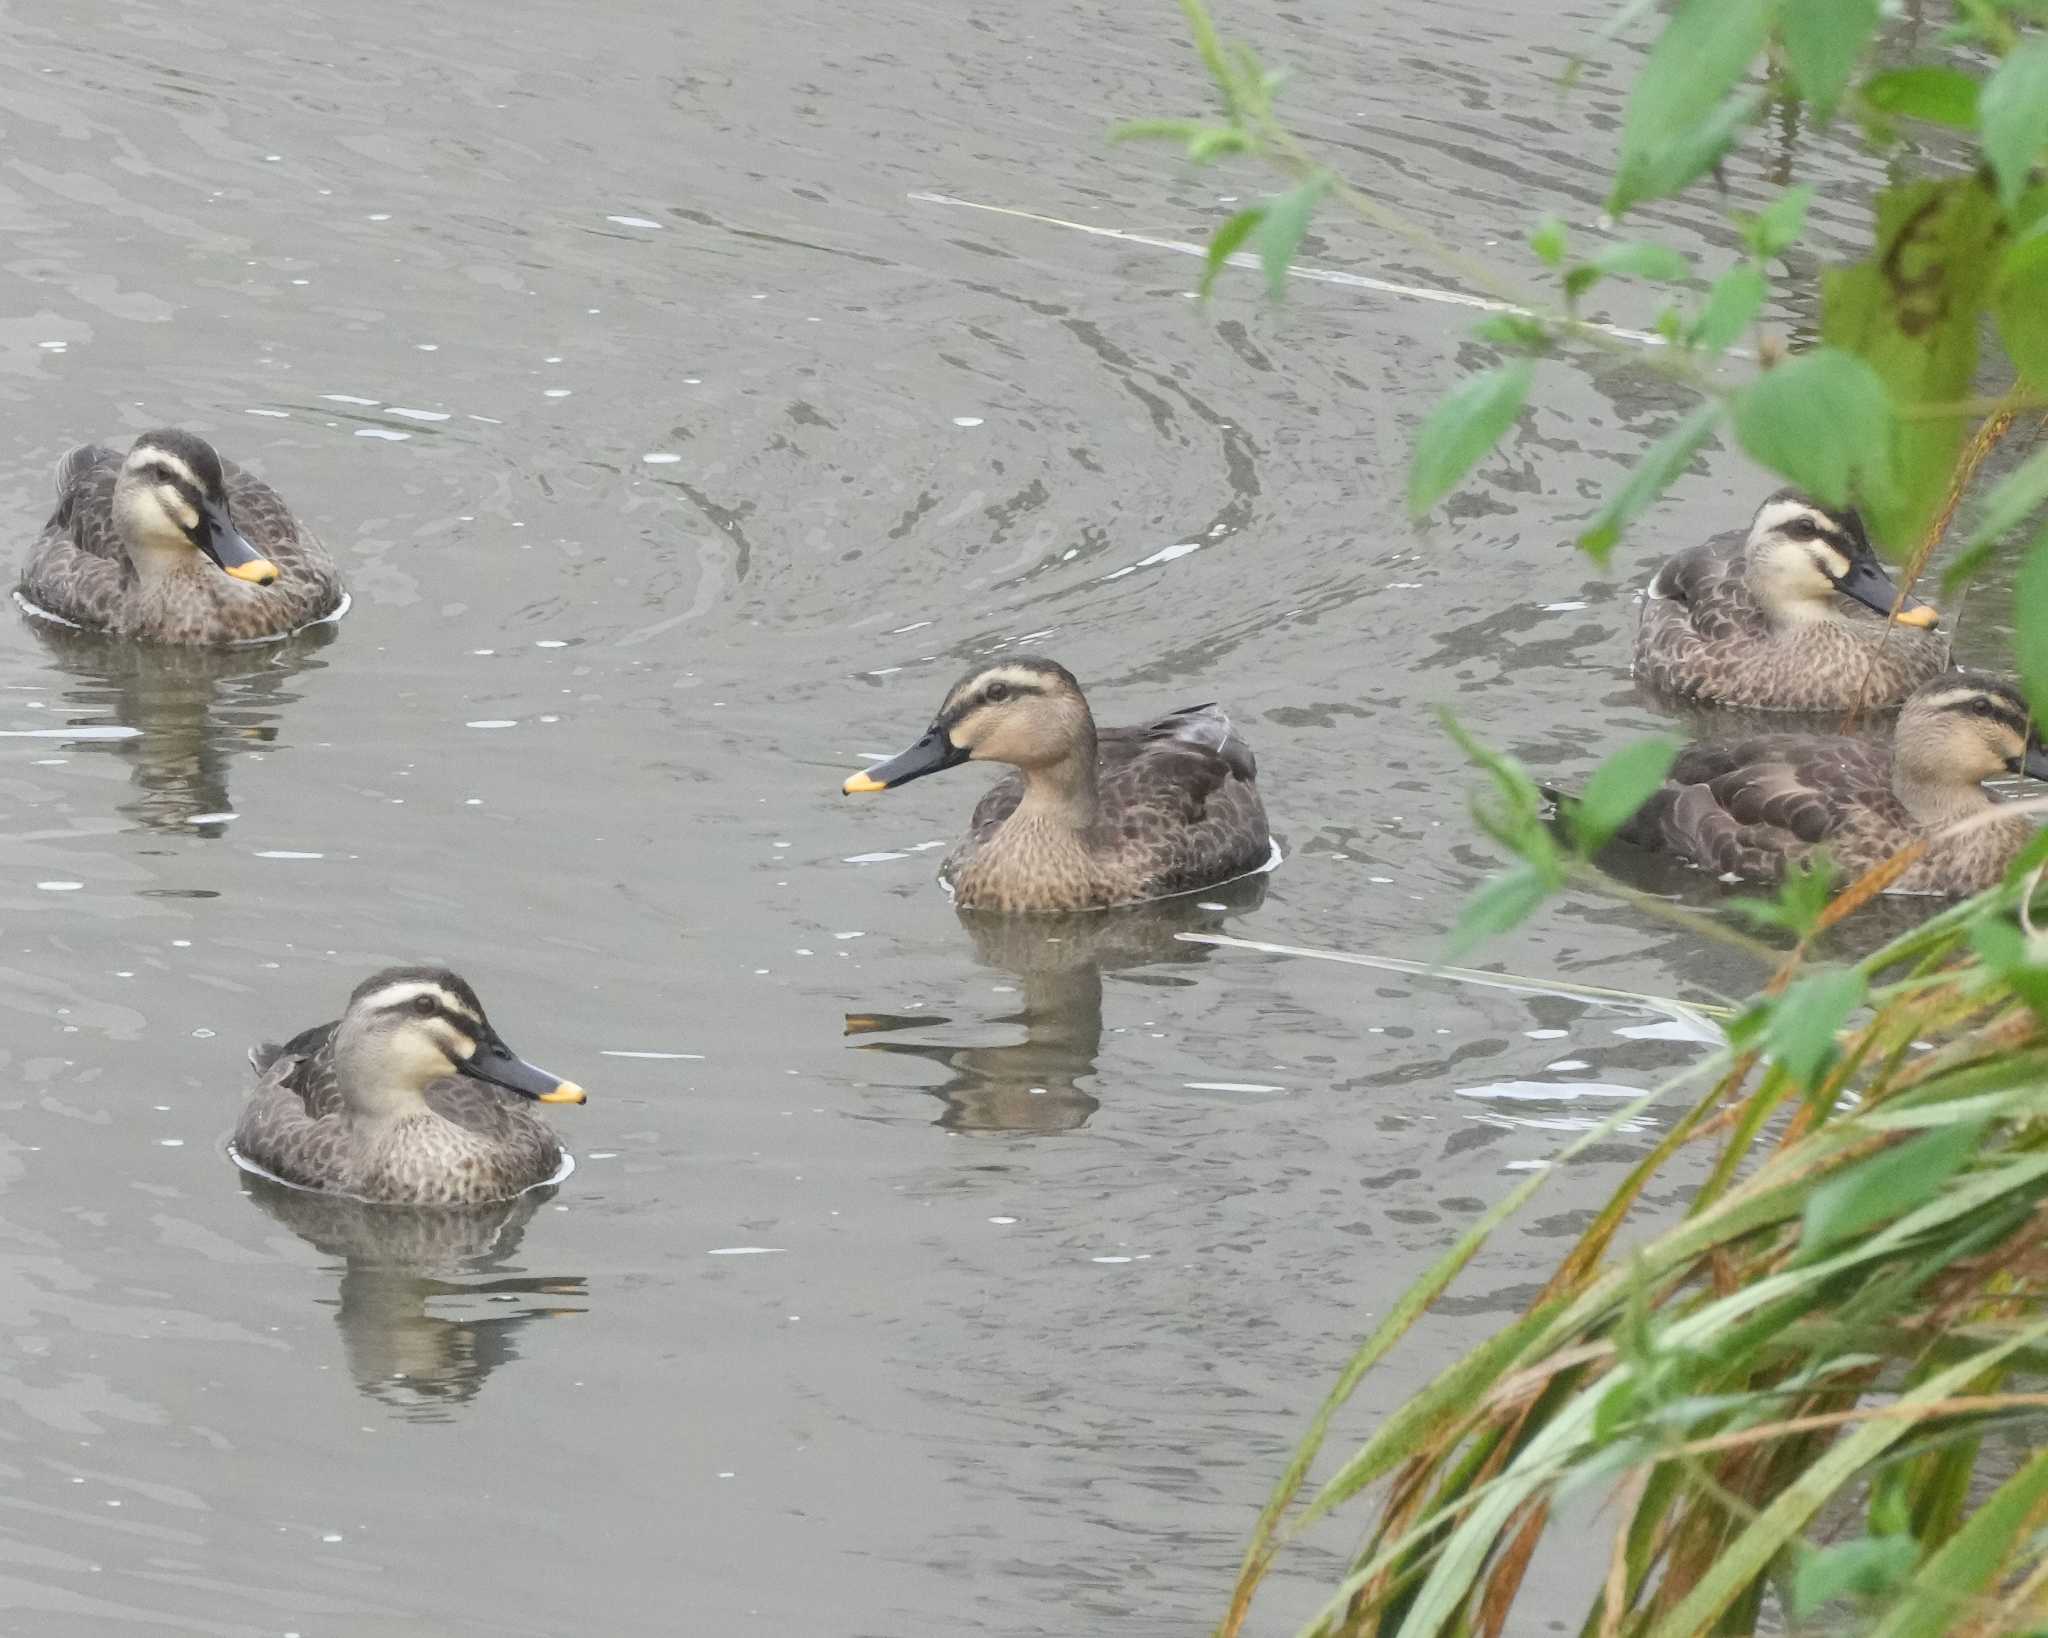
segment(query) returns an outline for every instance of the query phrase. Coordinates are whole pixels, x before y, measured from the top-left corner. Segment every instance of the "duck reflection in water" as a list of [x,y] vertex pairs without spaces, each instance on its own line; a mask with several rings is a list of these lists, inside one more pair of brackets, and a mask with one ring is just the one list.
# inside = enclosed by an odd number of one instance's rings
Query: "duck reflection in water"
[[[335,1316],[348,1368],[361,1392],[411,1421],[446,1421],[477,1395],[492,1372],[518,1358],[518,1334],[533,1321],[582,1313],[583,1307],[562,1307],[557,1299],[587,1296],[582,1276],[543,1278],[499,1272],[513,1265],[527,1221],[557,1191],[549,1186],[489,1206],[395,1209],[287,1186],[245,1173],[243,1190],[277,1221],[341,1265]],[[471,1318],[431,1310],[435,1306],[467,1311]]]
[[337,634],[334,624],[316,626],[283,641],[240,646],[206,647],[112,641],[103,635],[36,620],[27,623],[52,658],[54,668],[77,680],[63,687],[63,705],[89,724],[136,729],[131,737],[75,741],[74,750],[110,753],[129,762],[135,794],[119,811],[146,829],[221,836],[227,819],[194,825],[193,820],[233,812],[228,783],[229,762],[237,752],[274,746],[283,709],[298,698],[292,683],[299,673],[325,665],[314,656]]
[[[1062,1132],[1082,1127],[1101,1104],[1081,1083],[1094,1080],[1103,1031],[1104,971],[1129,972],[1137,983],[1186,983],[1188,979],[1143,972],[1206,961],[1211,948],[1178,939],[1183,932],[1216,931],[1230,917],[1256,909],[1266,893],[1267,877],[1262,873],[1165,900],[1113,909],[1060,914],[1009,915],[956,911],[981,964],[1018,978],[1022,1006],[989,1022],[1023,1028],[1021,1043],[961,1045],[863,1038],[854,1043],[863,1050],[921,1057],[943,1068],[947,1079],[931,1090],[946,1106],[936,1125],[960,1132]],[[939,1029],[953,1020],[932,1013],[896,1014],[847,1014],[844,1031],[855,1037]]]

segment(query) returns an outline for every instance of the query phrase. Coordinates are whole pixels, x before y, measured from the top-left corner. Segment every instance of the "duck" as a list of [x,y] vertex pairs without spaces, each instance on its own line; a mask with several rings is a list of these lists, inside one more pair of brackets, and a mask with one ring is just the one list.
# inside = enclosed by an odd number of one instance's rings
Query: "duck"
[[28,554],[15,595],[31,612],[111,636],[172,644],[225,644],[278,638],[345,613],[347,597],[334,562],[323,545],[267,483],[222,458],[206,440],[180,429],[164,428],[142,434],[125,454],[103,444],[83,444],[63,456],[55,469],[56,508]]
[[947,853],[939,872],[961,910],[1061,912],[1098,909],[1186,892],[1264,868],[1273,846],[1250,747],[1214,703],[1178,709],[1139,726],[1099,730],[1074,674],[1048,658],[1018,654],[972,670],[953,685],[927,732],[909,749],[844,780],[845,795],[886,791],[970,760],[1004,763],[1017,770],[993,786],[974,809],[967,835]]
[[288,1184],[384,1205],[463,1206],[502,1201],[558,1177],[565,1155],[553,1131],[530,1108],[531,1103],[582,1104],[586,1092],[516,1056],[491,1025],[471,985],[446,967],[401,964],[375,973],[355,988],[340,1019],[305,1030],[283,1045],[261,1045],[250,1053],[258,1084],[241,1112],[232,1143],[237,1160]]
[[1998,813],[2003,804],[1981,782],[2004,771],[2048,780],[2048,755],[2020,688],[2005,679],[1950,673],[1923,684],[1907,699],[1886,741],[1845,735],[1770,734],[1690,745],[1680,753],[1663,784],[1618,832],[1618,840],[1672,856],[1731,878],[1769,883],[1822,849],[1852,879],[1918,841],[1926,847],[1888,891],[1965,897],[1995,885],[2037,832],[2025,815]]
[[1948,642],[1934,630],[1939,611],[1909,595],[1900,603],[1898,588],[1871,547],[1862,519],[1854,509],[1833,510],[1788,487],[1762,501],[1745,538],[1722,537],[1672,557],[1648,585],[1634,644],[1634,674],[1662,694],[1697,703],[1781,710],[1890,709],[1948,666]]

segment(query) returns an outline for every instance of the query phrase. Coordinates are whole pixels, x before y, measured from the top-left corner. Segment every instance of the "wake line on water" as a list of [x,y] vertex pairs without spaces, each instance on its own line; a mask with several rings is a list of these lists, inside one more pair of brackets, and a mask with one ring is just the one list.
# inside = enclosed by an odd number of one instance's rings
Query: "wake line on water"
[[[1288,277],[1486,311],[1536,316],[1515,304],[1444,288],[1405,284],[1370,276],[1298,264],[1288,267]],[[912,191],[906,196],[912,201],[971,209],[1190,256],[1207,258],[1207,246],[1059,218],[1012,207],[979,202],[931,191]],[[1657,334],[1604,323],[1593,323],[1590,327],[1621,340],[1661,348],[1668,343]],[[1229,266],[1258,271],[1262,264],[1254,252],[1237,252],[1226,258]]]
[[1565,998],[1637,1007],[1700,1028],[1702,1041],[1722,1039],[1708,1020],[1732,1017],[1735,1009],[1561,980],[1528,978],[1512,974],[1438,965],[1410,959],[1346,951],[1319,949],[1203,932],[1179,932],[1174,937],[1184,942],[1277,955],[1322,960],[1521,993],[1554,995]]

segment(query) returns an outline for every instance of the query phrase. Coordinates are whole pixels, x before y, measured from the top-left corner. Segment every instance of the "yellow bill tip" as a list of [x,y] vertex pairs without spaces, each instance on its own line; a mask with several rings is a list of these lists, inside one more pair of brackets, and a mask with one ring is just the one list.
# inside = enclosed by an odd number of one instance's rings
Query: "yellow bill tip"
[[867,772],[863,771],[847,777],[842,787],[842,794],[864,794],[880,792],[888,789],[885,784],[871,778]]
[[268,560],[256,559],[225,569],[226,574],[243,581],[264,586],[274,583],[279,577],[279,571],[276,565]]
[[1939,610],[1931,606],[1922,605],[1914,608],[1901,610],[1895,617],[1898,623],[1921,629],[1933,628],[1938,622],[1940,617]]
[[572,1082],[562,1081],[551,1091],[540,1095],[538,1101],[546,1103],[573,1104],[583,1104],[586,1100],[586,1094],[583,1088]]

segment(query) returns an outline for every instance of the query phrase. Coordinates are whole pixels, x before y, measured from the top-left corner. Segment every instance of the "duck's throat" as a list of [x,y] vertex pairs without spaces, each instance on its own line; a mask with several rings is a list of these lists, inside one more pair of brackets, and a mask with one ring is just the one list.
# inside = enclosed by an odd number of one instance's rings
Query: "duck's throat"
[[1047,767],[1024,770],[1025,792],[1010,823],[1053,833],[1063,831],[1072,835],[1077,845],[1097,824],[1100,812],[1099,790],[1092,757],[1069,757]]
[[1932,775],[1904,761],[1893,766],[1892,791],[1917,823],[1924,827],[1935,828],[1968,818],[1996,805],[1996,800],[1980,785],[1974,783],[1960,784],[1953,779]]

